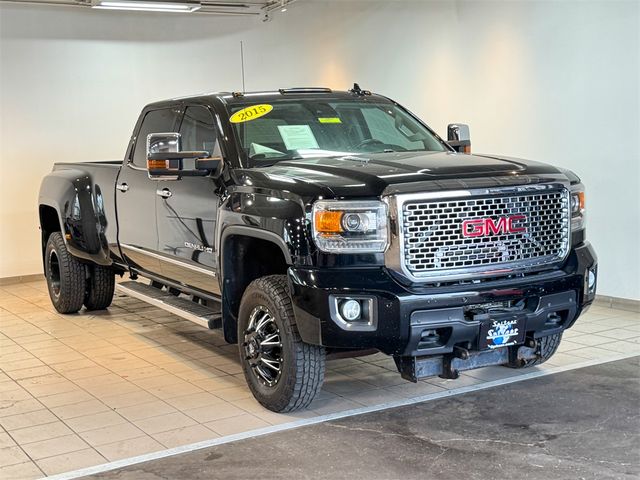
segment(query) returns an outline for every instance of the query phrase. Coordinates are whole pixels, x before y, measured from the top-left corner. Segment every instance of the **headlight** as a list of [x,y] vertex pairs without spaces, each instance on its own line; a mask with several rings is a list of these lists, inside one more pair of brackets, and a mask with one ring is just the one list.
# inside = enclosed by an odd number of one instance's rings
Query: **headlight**
[[570,211],[571,209],[571,225],[573,231],[585,228],[585,193],[583,184],[579,184],[571,188]]
[[387,226],[387,204],[377,201],[337,201],[327,200],[316,202],[313,207],[313,238],[319,249],[326,252],[341,253],[384,252],[386,248],[388,239]]

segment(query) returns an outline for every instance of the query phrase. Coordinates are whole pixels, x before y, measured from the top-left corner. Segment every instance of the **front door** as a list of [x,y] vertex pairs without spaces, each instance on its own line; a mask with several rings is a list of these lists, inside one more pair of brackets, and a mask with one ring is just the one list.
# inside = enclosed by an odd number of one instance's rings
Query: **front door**
[[[156,204],[158,237],[159,241],[158,250],[161,255],[160,266],[162,275],[185,285],[218,295],[220,291],[216,276],[217,260],[214,243],[217,211],[220,199],[216,193],[216,184],[212,177],[184,177],[180,180],[174,181],[157,182]],[[217,152],[217,139],[213,115],[207,107],[199,105],[186,106],[179,130],[181,137],[181,150]],[[189,169],[194,160],[184,159],[184,168]]]
[[148,133],[174,132],[181,116],[178,107],[149,110],[144,116],[135,139],[134,148],[120,170],[116,183],[116,205],[118,217],[118,239],[124,258],[131,267],[158,275],[161,274],[160,262],[158,252],[158,242],[156,212],[157,188],[163,183],[148,177],[146,162],[146,142]]

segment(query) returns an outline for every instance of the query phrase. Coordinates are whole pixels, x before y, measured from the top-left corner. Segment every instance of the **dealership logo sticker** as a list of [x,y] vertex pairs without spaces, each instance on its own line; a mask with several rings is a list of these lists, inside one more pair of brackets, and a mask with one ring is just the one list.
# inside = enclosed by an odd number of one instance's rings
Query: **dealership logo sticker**
[[488,348],[495,348],[508,346],[516,344],[516,341],[519,334],[519,330],[517,326],[518,320],[505,320],[503,321],[494,321],[490,329],[488,330],[486,338]]

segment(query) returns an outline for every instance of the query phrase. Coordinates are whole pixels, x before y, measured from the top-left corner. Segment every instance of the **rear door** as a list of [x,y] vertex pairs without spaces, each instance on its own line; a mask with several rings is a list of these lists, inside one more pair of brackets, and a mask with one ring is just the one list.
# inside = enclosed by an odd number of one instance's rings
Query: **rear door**
[[[220,200],[216,192],[216,183],[212,177],[185,177],[177,181],[158,182],[158,194],[156,198],[156,204],[159,246],[159,252],[162,256],[160,264],[162,275],[173,280],[210,293],[220,294],[217,276],[217,257],[214,243],[217,212]],[[215,155],[219,151],[214,118],[208,107],[200,105],[186,105],[179,130],[181,137],[181,149],[187,151],[206,151]],[[194,160],[184,159],[184,169],[190,169]]]
[[161,273],[158,251],[158,240],[156,214],[156,191],[163,182],[149,179],[147,171],[146,162],[146,142],[148,133],[176,132],[181,113],[177,106],[158,109],[150,110],[145,113],[137,135],[133,140],[134,146],[120,171],[116,185],[116,196],[118,220],[118,240],[125,259],[132,267],[156,274]]

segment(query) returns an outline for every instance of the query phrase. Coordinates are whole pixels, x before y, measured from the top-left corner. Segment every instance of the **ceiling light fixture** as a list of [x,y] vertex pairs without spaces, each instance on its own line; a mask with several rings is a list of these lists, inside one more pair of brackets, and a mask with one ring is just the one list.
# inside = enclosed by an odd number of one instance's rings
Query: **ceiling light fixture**
[[[271,15],[279,12],[283,13],[288,11],[290,5],[298,0],[269,0],[262,8],[262,21],[267,22],[271,20]],[[206,0],[202,0],[206,6],[207,2]]]
[[201,4],[187,2],[183,3],[175,2],[158,2],[136,1],[124,1],[100,0],[95,4],[91,8],[113,10],[143,11],[152,12],[188,13],[195,12],[201,8]]

